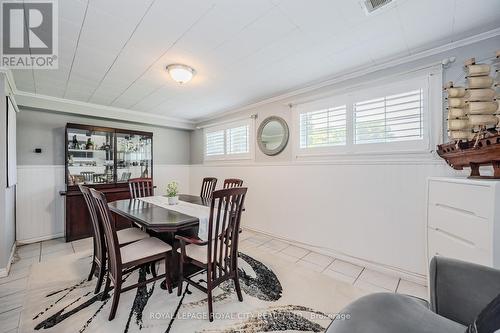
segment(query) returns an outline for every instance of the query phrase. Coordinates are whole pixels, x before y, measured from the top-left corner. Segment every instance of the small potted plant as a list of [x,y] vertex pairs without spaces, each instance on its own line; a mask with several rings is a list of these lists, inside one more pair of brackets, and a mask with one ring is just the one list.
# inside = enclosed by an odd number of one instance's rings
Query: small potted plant
[[168,197],[168,204],[170,205],[174,205],[178,204],[178,183],[174,181],[172,182],[170,182],[167,186],[166,196]]

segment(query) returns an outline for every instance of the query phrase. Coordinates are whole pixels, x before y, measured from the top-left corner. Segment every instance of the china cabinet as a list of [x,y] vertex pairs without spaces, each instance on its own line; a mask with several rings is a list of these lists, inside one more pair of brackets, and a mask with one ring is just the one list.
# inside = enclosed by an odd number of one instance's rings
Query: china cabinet
[[[78,187],[80,183],[99,190],[105,194],[109,202],[129,198],[128,180],[134,178],[153,178],[153,133],[104,127],[67,123],[65,132],[66,182],[65,200],[66,204],[65,221],[65,227],[66,242],[91,236],[91,225],[83,196]],[[117,217],[116,222],[118,228],[128,226],[129,222],[122,218]]]

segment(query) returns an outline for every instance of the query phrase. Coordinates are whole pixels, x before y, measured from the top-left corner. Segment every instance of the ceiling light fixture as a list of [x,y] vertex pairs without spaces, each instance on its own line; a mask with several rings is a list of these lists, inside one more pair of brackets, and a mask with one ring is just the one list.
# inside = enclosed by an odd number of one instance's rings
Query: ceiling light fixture
[[180,64],[171,64],[166,67],[166,69],[172,79],[180,84],[183,84],[188,82],[192,79],[195,74],[196,73],[194,69],[186,65]]

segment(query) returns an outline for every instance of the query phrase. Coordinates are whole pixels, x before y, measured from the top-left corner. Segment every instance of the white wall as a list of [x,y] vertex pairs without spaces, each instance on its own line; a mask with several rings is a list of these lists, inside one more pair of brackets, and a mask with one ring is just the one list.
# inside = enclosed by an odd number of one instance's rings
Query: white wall
[[424,275],[426,267],[425,248],[425,195],[426,177],[433,175],[445,176],[453,173],[440,161],[418,163],[348,164],[335,164],[323,163],[315,165],[278,163],[274,164],[215,166],[191,166],[191,193],[198,193],[203,176],[215,176],[221,181],[226,178],[235,177],[242,178],[249,189],[243,221],[244,226],[292,241],[316,247],[320,252],[346,256],[366,264],[372,263],[396,270],[402,270],[412,275]]
[[[239,163],[225,164],[203,163],[202,148],[203,141],[202,130],[197,130],[191,136],[191,161],[198,164],[191,167],[191,193],[197,193],[203,177],[214,176],[222,180],[229,177],[242,178],[249,190],[243,224],[248,227],[294,242],[315,247],[318,251],[346,258],[369,266],[405,274],[409,277],[420,279],[426,274],[425,230],[426,182],[427,177],[459,175],[442,160],[431,153],[414,158],[398,155],[328,161],[302,161],[295,159],[291,145],[281,154],[275,157],[268,157],[256,149],[255,160]],[[335,91],[371,80],[375,80],[438,62],[446,57],[457,56],[457,62],[443,73],[443,81],[463,79],[462,68],[464,59],[475,56],[479,60],[492,57],[500,42],[500,37],[483,41],[413,62],[355,78],[307,93],[262,105],[199,124],[200,126],[254,114],[258,115],[255,128],[269,115],[280,115],[292,126],[292,114],[287,105],[301,99],[306,100],[328,95]],[[431,109],[432,115],[436,115],[437,122],[445,118],[442,107],[438,105]],[[442,94],[439,83],[433,93]],[[292,145],[296,138],[291,138]]]

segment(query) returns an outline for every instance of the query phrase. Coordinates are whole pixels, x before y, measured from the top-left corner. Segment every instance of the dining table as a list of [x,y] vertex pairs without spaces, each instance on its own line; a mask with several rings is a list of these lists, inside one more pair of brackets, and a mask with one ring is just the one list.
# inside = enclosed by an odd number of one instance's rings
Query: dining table
[[[138,225],[156,237],[161,239],[172,246],[172,251],[169,260],[170,266],[169,268],[173,284],[176,285],[179,278],[179,267],[180,257],[177,251],[179,247],[179,243],[175,238],[176,234],[189,237],[197,237],[200,222],[199,217],[187,215],[181,212],[148,202],[140,198],[138,199],[127,199],[114,201],[108,204],[110,209],[113,213],[125,218]],[[203,198],[199,196],[180,194],[178,200],[196,205],[205,206],[210,206],[210,199]],[[196,273],[200,269],[193,265],[184,267],[184,272],[189,275]],[[162,282],[161,288],[166,289],[165,282]]]

